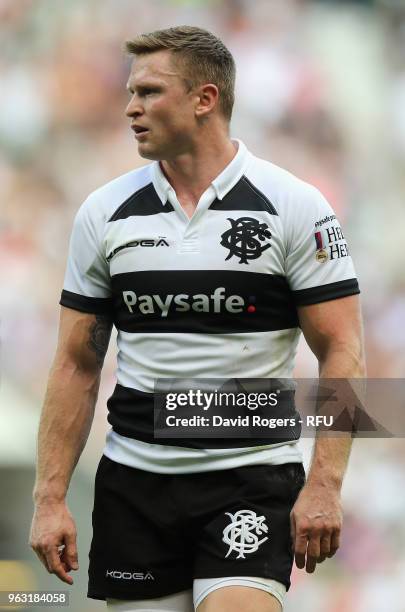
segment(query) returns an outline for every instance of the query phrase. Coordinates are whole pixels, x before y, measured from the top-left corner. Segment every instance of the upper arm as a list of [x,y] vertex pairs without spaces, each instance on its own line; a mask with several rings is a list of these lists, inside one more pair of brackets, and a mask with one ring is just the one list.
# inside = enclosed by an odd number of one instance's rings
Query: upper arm
[[66,270],[60,304],[70,309],[84,313],[102,315],[112,315],[112,293],[110,272],[106,254],[105,233],[105,216],[97,200],[91,197],[85,201],[76,214],[70,239]]
[[101,369],[108,346],[112,327],[111,316],[85,313],[61,306],[58,343],[56,358],[56,362],[60,364],[70,363],[84,371],[98,373]]
[[307,187],[295,200],[287,206],[283,212],[284,218],[286,253],[285,262],[285,273],[297,307],[329,301],[359,293],[359,289],[351,256],[341,227],[332,209],[321,193],[314,188]]
[[331,206],[318,190],[308,185],[301,185],[302,189],[289,200],[282,211],[285,234],[285,273],[298,314],[300,325],[309,346],[319,361],[323,375],[341,376],[345,372],[354,372],[361,376],[364,370],[363,339],[358,283],[349,249],[341,227]]
[[91,373],[99,373],[107,350],[112,328],[112,297],[110,271],[106,258],[104,239],[105,219],[102,206],[94,196],[90,196],[82,205],[76,215],[71,235],[64,284],[60,302],[61,307],[58,345],[56,359],[57,365],[65,365]]
[[354,295],[332,300],[298,307],[298,313],[301,329],[310,348],[320,362],[324,361],[330,352],[338,350],[352,355],[358,361],[363,362],[363,331],[359,295]]

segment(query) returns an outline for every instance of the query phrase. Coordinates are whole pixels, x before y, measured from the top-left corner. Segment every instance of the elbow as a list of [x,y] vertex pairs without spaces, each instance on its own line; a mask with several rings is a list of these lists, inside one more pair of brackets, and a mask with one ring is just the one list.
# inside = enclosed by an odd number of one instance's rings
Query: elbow
[[67,381],[79,378],[82,379],[87,379],[90,385],[99,381],[101,373],[101,367],[93,361],[83,359],[81,360],[74,359],[66,355],[62,356],[57,355],[53,364],[52,369],[53,374],[62,378]]
[[319,364],[319,372],[321,376],[333,378],[366,378],[366,366],[364,346],[362,341],[359,338],[357,342],[342,340],[338,340],[328,343],[317,356]]

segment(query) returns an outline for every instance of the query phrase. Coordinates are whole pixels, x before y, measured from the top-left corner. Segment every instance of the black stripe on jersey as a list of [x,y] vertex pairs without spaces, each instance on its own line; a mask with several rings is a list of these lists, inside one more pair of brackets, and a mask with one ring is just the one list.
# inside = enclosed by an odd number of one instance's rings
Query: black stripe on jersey
[[217,199],[210,205],[210,210],[242,210],[265,211],[273,215],[278,215],[276,210],[268,198],[255,186],[248,180],[246,176],[243,176],[229,192],[224,197],[221,201]]
[[[263,428],[263,438],[154,438],[154,394],[143,392],[117,384],[112,395],[107,402],[109,412],[108,421],[116,432],[123,436],[154,444],[160,444],[192,448],[227,448],[234,447],[239,448],[262,445],[267,445],[295,440],[300,437],[300,427],[286,427],[286,437],[277,436],[272,439],[269,435],[269,428]],[[277,412],[271,417],[300,418],[295,409],[293,392],[281,403]],[[232,413],[227,414],[224,406],[221,410],[221,416],[230,417]],[[260,407],[256,412],[260,412]]]
[[113,298],[97,298],[84,296],[64,289],[61,294],[60,305],[85,313],[98,314],[108,314],[112,315],[113,303]]
[[173,212],[174,210],[171,204],[167,201],[165,205],[163,205],[152,183],[149,183],[131,195],[127,200],[123,202],[110,218],[109,222],[127,218],[133,216],[144,216]]
[[293,295],[296,305],[308,305],[322,302],[361,293],[360,291],[357,279],[353,278],[314,287],[293,291]]
[[244,332],[273,331],[298,327],[297,311],[287,281],[283,276],[260,273],[218,270],[201,270],[175,271],[144,271],[116,274],[111,279],[114,301],[115,324],[119,330],[135,333],[181,332],[219,334]]

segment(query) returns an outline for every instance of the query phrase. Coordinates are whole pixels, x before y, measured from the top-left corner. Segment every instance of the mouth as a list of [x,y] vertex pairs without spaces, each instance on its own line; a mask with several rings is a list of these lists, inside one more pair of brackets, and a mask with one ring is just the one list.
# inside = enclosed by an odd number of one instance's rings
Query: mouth
[[139,139],[140,138],[141,138],[149,132],[149,129],[139,125],[133,124],[135,125],[131,125],[131,129],[133,130],[135,134],[135,138]]

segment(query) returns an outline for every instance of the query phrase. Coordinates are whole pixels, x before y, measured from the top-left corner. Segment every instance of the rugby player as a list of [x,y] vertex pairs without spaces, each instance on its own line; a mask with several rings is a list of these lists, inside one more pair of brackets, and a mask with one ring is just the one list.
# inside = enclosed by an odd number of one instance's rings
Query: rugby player
[[118,330],[117,385],[108,403],[110,429],[96,476],[88,597],[106,600],[108,609],[129,611],[276,612],[281,611],[293,563],[309,572],[339,549],[342,520],[340,492],[351,446],[351,435],[338,438],[317,437],[306,482],[297,439],[163,439],[153,437],[153,395],[157,379],[231,377],[266,379],[291,377],[300,330],[318,360],[320,378],[351,378],[364,376],[363,342],[357,280],[341,228],[327,201],[317,189],[271,163],[254,156],[241,141],[230,138],[230,123],[234,99],[235,65],[231,53],[216,36],[200,28],[183,26],[142,34],[126,44],[133,61],[127,85],[130,98],[126,112],[141,156],[153,162],[122,176],[93,192],[76,213],[62,298],[58,348],[50,375],[39,431],[37,477],[34,492],[35,508],[30,543],[47,570],[72,585],[71,570],[78,570],[75,523],[66,503],[68,485],[91,428],[102,367],[113,323]]

